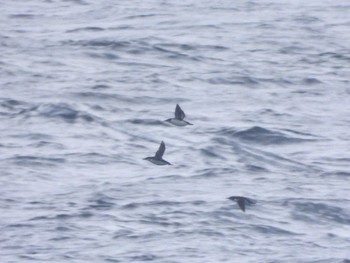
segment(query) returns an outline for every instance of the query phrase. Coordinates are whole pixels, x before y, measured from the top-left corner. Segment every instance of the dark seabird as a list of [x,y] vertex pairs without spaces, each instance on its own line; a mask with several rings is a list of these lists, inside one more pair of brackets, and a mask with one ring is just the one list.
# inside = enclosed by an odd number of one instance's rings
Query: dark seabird
[[165,151],[165,145],[163,141],[162,141],[157,152],[156,152],[154,157],[147,157],[143,159],[146,160],[147,160],[153,163],[153,164],[160,165],[171,165],[171,164],[163,159],[162,158],[163,155]]
[[194,125],[184,120],[185,116],[186,116],[184,112],[177,103],[175,110],[175,118],[167,119],[166,121],[176,126],[179,126]]
[[245,212],[245,206],[248,205],[254,204],[257,202],[253,200],[245,197],[237,196],[232,196],[227,199],[229,199],[233,201],[236,201],[242,211]]

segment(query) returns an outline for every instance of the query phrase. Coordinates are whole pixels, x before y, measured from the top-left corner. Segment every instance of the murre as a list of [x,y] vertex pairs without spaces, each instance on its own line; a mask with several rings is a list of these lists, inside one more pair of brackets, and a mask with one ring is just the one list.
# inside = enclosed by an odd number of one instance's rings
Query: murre
[[166,121],[176,126],[179,126],[194,125],[184,120],[185,116],[186,116],[184,112],[177,103],[175,110],[175,118],[171,118],[164,121]]
[[146,160],[147,160],[153,163],[153,164],[160,165],[170,165],[172,164],[168,162],[163,159],[162,157],[165,151],[165,145],[163,141],[162,141],[157,152],[156,152],[154,157],[147,157],[143,159]]
[[236,201],[238,205],[243,212],[245,212],[245,208],[247,204],[248,205],[255,204],[257,202],[253,200],[245,197],[237,196],[232,196],[227,198],[233,201]]

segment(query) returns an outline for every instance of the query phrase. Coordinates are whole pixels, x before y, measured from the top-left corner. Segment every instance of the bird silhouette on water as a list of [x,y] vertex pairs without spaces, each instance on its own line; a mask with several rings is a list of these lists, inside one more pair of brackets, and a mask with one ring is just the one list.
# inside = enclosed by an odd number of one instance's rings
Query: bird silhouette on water
[[162,141],[157,151],[153,157],[147,157],[143,159],[146,160],[147,160],[153,163],[153,164],[160,165],[170,165],[172,164],[168,162],[162,158],[164,154],[165,150],[165,143]]
[[194,125],[184,120],[185,116],[186,116],[184,112],[178,104],[177,103],[175,110],[175,118],[171,118],[166,120],[166,122],[168,122],[176,126],[179,126]]
[[233,201],[237,202],[238,205],[243,212],[245,212],[246,205],[251,205],[256,203],[257,202],[253,200],[245,197],[239,196],[232,196],[227,198]]

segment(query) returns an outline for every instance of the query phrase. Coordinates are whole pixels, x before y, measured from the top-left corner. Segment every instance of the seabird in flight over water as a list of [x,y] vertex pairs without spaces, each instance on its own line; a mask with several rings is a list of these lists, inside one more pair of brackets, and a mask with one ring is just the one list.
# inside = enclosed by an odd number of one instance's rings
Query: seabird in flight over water
[[156,152],[154,157],[147,157],[143,159],[146,160],[147,160],[153,163],[153,164],[160,165],[170,165],[172,164],[168,162],[162,158],[165,151],[165,145],[163,141],[162,141],[157,152]]
[[176,126],[179,126],[194,125],[184,120],[185,116],[186,116],[184,112],[177,103],[175,110],[175,118],[171,118],[166,120],[168,122]]
[[246,205],[256,204],[255,203],[257,202],[253,200],[245,197],[237,196],[232,196],[227,199],[229,199],[233,201],[236,201],[238,205],[243,212],[245,212],[245,209]]

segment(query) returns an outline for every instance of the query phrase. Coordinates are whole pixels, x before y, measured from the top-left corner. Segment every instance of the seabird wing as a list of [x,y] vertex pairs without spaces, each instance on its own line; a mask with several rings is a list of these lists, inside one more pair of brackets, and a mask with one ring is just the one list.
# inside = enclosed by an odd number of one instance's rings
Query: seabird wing
[[155,155],[156,158],[161,159],[162,159],[162,157],[165,151],[165,145],[163,141],[162,141],[160,145],[158,150],[157,151]]
[[240,208],[244,213],[245,211],[245,200],[243,198],[239,198],[237,201],[238,204]]
[[186,116],[184,112],[177,103],[175,111],[175,118],[181,120],[183,120],[185,117]]

